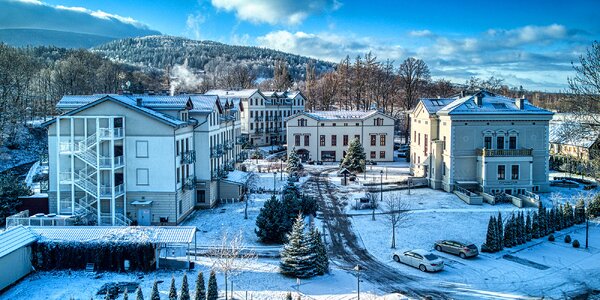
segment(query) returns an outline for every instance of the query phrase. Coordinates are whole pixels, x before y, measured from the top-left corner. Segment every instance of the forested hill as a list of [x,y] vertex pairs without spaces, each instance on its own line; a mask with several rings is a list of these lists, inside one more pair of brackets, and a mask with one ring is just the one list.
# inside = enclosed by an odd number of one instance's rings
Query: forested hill
[[305,73],[306,64],[312,62],[315,66],[315,70],[317,74],[333,69],[334,64],[329,62],[321,61],[306,57],[264,48],[244,46],[236,46],[210,41],[198,41],[179,37],[165,36],[146,36],[148,37],[128,38],[114,41],[92,48],[92,51],[99,53],[111,59],[145,68],[167,69],[177,64],[183,64],[187,58],[188,67],[214,74],[221,72],[230,67],[240,64],[244,64],[255,71],[258,78],[273,78],[273,69],[277,60],[287,61],[290,73],[295,80],[302,79]]

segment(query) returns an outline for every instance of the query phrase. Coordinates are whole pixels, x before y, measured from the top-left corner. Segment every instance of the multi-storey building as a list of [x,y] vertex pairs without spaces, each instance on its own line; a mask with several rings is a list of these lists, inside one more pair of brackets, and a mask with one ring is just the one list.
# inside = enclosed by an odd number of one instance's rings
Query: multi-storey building
[[250,145],[256,146],[281,145],[287,142],[285,133],[286,123],[285,118],[300,112],[304,111],[305,99],[301,92],[297,91],[275,92],[262,92],[257,89],[246,89],[242,90],[210,90],[205,95],[217,95],[221,98],[234,99],[239,99],[245,109],[242,113],[241,118],[241,129],[242,135],[246,138]]
[[472,95],[442,99],[421,99],[410,115],[411,135],[411,171],[416,176],[427,177],[432,188],[450,191],[461,189],[492,194],[503,193],[515,195],[538,191],[543,192],[549,190],[549,155],[548,151],[549,139],[549,121],[552,117],[553,113],[532,105],[524,98],[517,99],[509,98],[485,91],[481,91]]
[[133,220],[142,225],[179,223],[197,206],[211,206],[219,199],[236,197],[244,188],[227,180],[228,171],[232,171],[236,159],[241,159],[240,104],[235,102],[215,96],[195,95],[163,96],[146,95],[86,95],[82,96],[64,96],[56,106],[65,113],[46,123],[48,133],[50,182],[49,189],[50,210],[54,213],[65,215],[85,214],[101,225],[124,225]]
[[288,153],[294,149],[303,161],[311,160],[328,161],[340,161],[344,158],[347,149],[352,139],[358,139],[364,147],[367,160],[380,161],[393,161],[394,119],[376,110],[369,111],[329,111],[301,112],[287,118],[287,129]]
[[589,123],[557,119],[555,118],[550,123],[550,154],[556,158],[575,159],[587,162],[598,157],[600,153],[600,127]]

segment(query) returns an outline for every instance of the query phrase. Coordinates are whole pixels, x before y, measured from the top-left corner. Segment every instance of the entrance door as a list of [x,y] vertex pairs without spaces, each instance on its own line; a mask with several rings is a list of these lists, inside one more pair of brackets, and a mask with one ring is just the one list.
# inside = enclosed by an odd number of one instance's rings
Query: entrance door
[[150,208],[139,208],[137,212],[137,217],[138,225],[143,226],[147,226],[151,225],[151,221]]

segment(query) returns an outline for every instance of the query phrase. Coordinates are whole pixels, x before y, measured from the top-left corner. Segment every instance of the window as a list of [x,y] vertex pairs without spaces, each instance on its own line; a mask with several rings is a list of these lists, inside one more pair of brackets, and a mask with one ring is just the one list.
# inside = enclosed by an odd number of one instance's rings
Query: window
[[371,135],[370,138],[370,145],[372,146],[376,146],[376,135]]
[[360,123],[355,123],[355,126],[360,126]]
[[426,134],[424,134],[424,151],[425,155],[427,155],[428,149],[428,135]]
[[444,162],[442,158],[442,175],[445,176],[446,174],[446,167]]
[[420,140],[421,135],[422,134],[418,133],[417,138],[417,144],[420,145],[421,144],[420,142],[421,138]]
[[516,149],[517,147],[517,137],[515,136],[510,136],[509,139],[509,149]]
[[496,145],[496,149],[502,150],[503,148],[504,150],[504,137],[502,136],[498,136],[497,138]]
[[300,135],[296,135],[295,138],[295,146],[300,146]]
[[250,122],[250,130],[253,130],[253,126],[254,127],[252,122],[251,124]]
[[149,169],[145,169],[139,168],[137,169],[136,170],[136,184],[139,185],[149,185]]
[[323,123],[321,123],[321,126],[324,127],[326,125]]
[[343,146],[348,146],[348,135],[343,135]]
[[497,170],[497,179],[500,180],[505,180],[505,166],[503,165],[498,165]]
[[446,136],[444,136],[443,139],[443,148],[441,149],[446,150],[446,146],[447,142]]
[[344,126],[348,126],[348,123],[344,123]]
[[511,179],[514,180],[518,180],[519,178],[519,165],[512,165],[511,168]]
[[176,141],[176,155],[178,155],[180,151],[179,145],[179,141]]
[[337,135],[332,135],[331,138],[331,146],[337,146]]
[[490,136],[485,136],[484,139],[484,148],[487,149],[492,149],[492,137]]
[[415,129],[413,136],[413,141],[416,141],[417,139],[417,133]]
[[147,158],[148,156],[148,141],[136,141],[136,157],[139,158]]
[[376,152],[374,151],[370,151],[370,157],[371,159],[375,159],[376,157]]
[[254,117],[253,111],[250,112],[250,117]]
[[380,146],[385,146],[386,144],[386,136],[384,135],[380,135]]
[[189,118],[188,111],[186,110],[180,112],[180,118],[182,121],[186,121],[186,123],[189,119],[188,116]]
[[325,135],[320,135],[320,146],[325,146]]
[[332,126],[336,126],[336,123],[332,123]]
[[374,126],[382,126],[383,124],[383,119],[381,118],[377,118],[373,120],[374,122]]
[[180,169],[179,166],[176,170],[176,177],[177,183],[180,183],[181,181],[180,173]]
[[385,151],[380,151],[379,158],[381,159],[385,159]]
[[309,140],[310,136],[308,135],[304,135],[304,146],[309,146]]

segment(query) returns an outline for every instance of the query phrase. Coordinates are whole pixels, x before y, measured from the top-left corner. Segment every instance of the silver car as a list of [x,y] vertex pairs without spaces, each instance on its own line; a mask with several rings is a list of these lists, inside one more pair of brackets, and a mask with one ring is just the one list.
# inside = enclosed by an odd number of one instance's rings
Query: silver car
[[394,253],[393,256],[394,261],[403,263],[414,267],[419,269],[424,272],[430,271],[430,272],[443,270],[444,265],[444,261],[440,257],[425,250],[421,249],[416,249],[414,250],[406,251],[402,253]]
[[461,242],[450,240],[442,240],[435,243],[434,247],[437,251],[450,253],[451,254],[457,255],[464,259],[468,257],[474,257],[479,254],[478,249],[474,244]]

